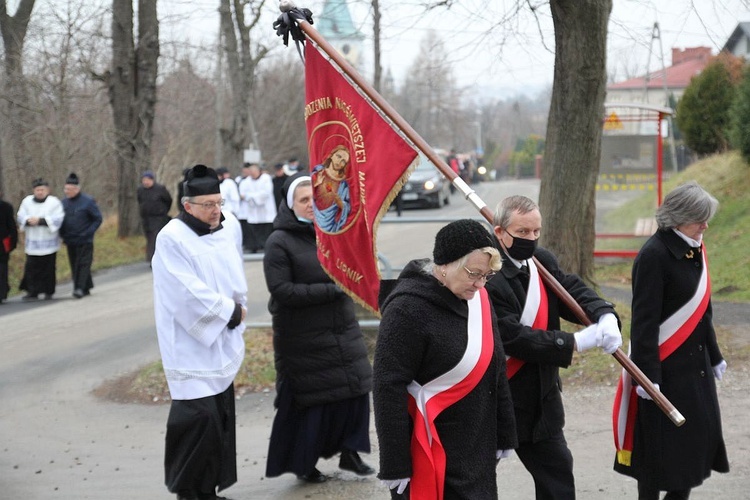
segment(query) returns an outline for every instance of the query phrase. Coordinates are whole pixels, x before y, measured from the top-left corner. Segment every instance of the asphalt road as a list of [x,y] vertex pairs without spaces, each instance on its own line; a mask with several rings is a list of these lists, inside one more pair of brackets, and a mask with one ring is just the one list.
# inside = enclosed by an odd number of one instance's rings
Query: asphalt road
[[[16,298],[0,306],[0,499],[174,499],[163,485],[163,444],[168,405],[117,404],[96,399],[90,392],[105,379],[115,378],[159,358],[154,327],[150,270],[144,263],[96,274],[92,295],[78,301],[70,297],[70,285],[59,285],[55,300],[25,304]],[[319,468],[334,479],[322,485],[303,485],[290,475],[274,479],[264,479],[265,458],[273,413],[272,394],[250,394],[237,401],[239,482],[225,493],[235,499],[389,499],[385,488],[375,478],[361,478],[337,469],[335,459],[319,462]],[[579,499],[635,498],[633,482],[611,471],[612,441],[608,426],[613,387],[599,387],[566,392],[567,433],[575,458]],[[696,500],[714,498],[748,498],[750,441],[745,420],[750,408],[750,400],[745,393],[747,370],[730,371],[724,409],[733,473],[712,480],[692,496]],[[379,250],[396,269],[412,258],[429,256],[434,235],[443,223],[417,224],[383,223],[379,235]],[[516,457],[498,466],[500,498],[533,498],[533,484]],[[245,265],[250,291],[248,322],[269,322],[266,308],[267,296],[260,262],[249,261]],[[539,184],[531,180],[481,184],[476,189],[483,198],[494,201],[519,191],[536,199]],[[476,217],[474,209],[454,195],[452,204],[440,210],[404,211],[404,217]],[[377,466],[377,442],[372,431],[373,454],[365,460]],[[745,374],[734,379],[732,373]]]

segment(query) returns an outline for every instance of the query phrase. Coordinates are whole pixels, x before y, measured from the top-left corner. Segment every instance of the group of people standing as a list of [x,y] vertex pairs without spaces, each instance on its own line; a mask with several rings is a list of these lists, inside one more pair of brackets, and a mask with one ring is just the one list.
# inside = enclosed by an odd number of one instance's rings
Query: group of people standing
[[267,240],[273,229],[273,223],[277,215],[279,204],[281,200],[281,189],[287,178],[292,174],[296,173],[299,167],[299,163],[296,159],[292,159],[286,164],[277,163],[274,167],[273,176],[267,172],[257,163],[244,163],[240,175],[233,179],[229,170],[225,166],[215,169],[220,181],[220,192],[225,204],[225,209],[231,212],[240,222],[243,238],[243,251],[249,253],[259,253],[263,251]]
[[[274,418],[266,467],[268,478],[291,472],[304,482],[319,483],[328,479],[316,466],[319,459],[339,455],[339,467],[363,476],[376,473],[358,454],[369,452],[370,391],[373,396],[375,425],[380,451],[379,477],[397,499],[497,499],[497,463],[515,452],[534,480],[537,499],[575,499],[573,459],[564,435],[564,412],[559,369],[571,365],[574,353],[596,348],[610,355],[623,344],[616,308],[575,275],[564,272],[551,252],[536,245],[543,227],[539,207],[525,196],[512,196],[497,205],[492,233],[478,222],[464,218],[446,225],[436,235],[432,258],[411,261],[396,280],[380,283],[381,321],[372,367],[351,299],[326,275],[316,256],[312,178],[303,172],[286,178],[270,236],[265,243],[264,274],[270,296],[277,381]],[[173,401],[167,423],[165,473],[167,488],[181,499],[221,499],[217,492],[236,482],[233,381],[243,359],[247,287],[242,261],[243,241],[241,225],[231,211],[221,210],[224,197],[219,174],[200,164],[186,173],[182,213],[161,231],[154,256],[154,300],[160,350]],[[638,396],[627,464],[619,460],[615,469],[638,479],[638,499],[651,500],[668,490],[667,499],[684,499],[714,471],[726,472],[728,467],[713,376],[720,380],[726,368],[711,323],[710,290],[700,286],[708,274],[702,235],[716,209],[716,200],[693,182],[670,193],[656,215],[660,230],[648,241],[635,262],[631,353],[634,361],[683,412],[689,423],[677,429],[638,386],[631,387]],[[577,324],[581,322],[542,277],[542,265],[579,304],[591,323],[571,333],[561,329],[561,318]],[[672,352],[662,352],[662,330],[676,312],[689,318],[667,342]]]
[[72,172],[65,180],[63,189],[64,195],[62,201],[51,194],[48,181],[39,177],[32,182],[33,193],[22,200],[14,220],[10,215],[13,209],[6,201],[0,204],[0,234],[2,242],[0,253],[0,302],[6,298],[9,290],[8,277],[8,255],[17,246],[19,228],[25,235],[24,246],[26,257],[23,275],[19,288],[25,291],[24,300],[52,299],[56,289],[56,258],[62,242],[66,244],[73,285],[72,296],[78,299],[88,296],[94,285],[91,274],[94,250],[94,235],[102,222],[102,215],[94,199],[81,191],[80,178]]

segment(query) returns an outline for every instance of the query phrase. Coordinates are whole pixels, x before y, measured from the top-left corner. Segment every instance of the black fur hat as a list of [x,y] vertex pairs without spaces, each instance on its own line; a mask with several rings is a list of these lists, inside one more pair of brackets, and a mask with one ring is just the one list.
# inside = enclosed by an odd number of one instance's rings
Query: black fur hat
[[461,219],[450,223],[439,230],[436,236],[433,252],[433,262],[437,265],[441,265],[456,261],[475,250],[486,247],[495,247],[493,239],[490,234],[481,223],[471,219]]

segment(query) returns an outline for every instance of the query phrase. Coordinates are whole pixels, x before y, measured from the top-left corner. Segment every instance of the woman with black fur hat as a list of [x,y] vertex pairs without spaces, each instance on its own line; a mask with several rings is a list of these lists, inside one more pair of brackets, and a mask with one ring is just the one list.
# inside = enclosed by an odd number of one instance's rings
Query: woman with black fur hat
[[506,375],[504,350],[484,285],[500,268],[501,260],[490,233],[478,222],[466,219],[452,222],[440,230],[436,236],[432,259],[411,260],[395,283],[384,282],[381,288],[381,320],[374,362],[374,403],[376,428],[380,447],[380,477],[390,489],[393,498],[429,499],[497,499],[496,468],[497,460],[508,455],[517,444],[515,422]]

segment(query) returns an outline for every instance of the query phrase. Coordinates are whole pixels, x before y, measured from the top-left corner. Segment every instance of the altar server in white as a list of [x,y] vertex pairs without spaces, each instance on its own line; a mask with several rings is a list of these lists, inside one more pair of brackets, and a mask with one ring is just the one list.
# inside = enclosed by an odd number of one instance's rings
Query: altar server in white
[[233,381],[244,358],[244,338],[247,287],[242,257],[242,236],[239,222],[230,212],[223,212],[218,176],[214,170],[197,164],[185,174],[181,203],[185,210],[166,225],[158,235],[153,261],[154,299],[156,325],[163,366],[172,399],[167,425],[165,460],[165,481],[169,491],[186,500],[223,499],[215,494],[237,481],[234,393]]
[[45,299],[51,299],[55,292],[56,284],[56,255],[60,248],[60,241],[59,231],[65,216],[62,204],[58,198],[51,195],[48,182],[41,178],[33,180],[33,194],[28,196],[21,202],[17,215],[17,221],[21,231],[25,232],[25,246],[26,260],[23,277],[19,288],[28,292],[22,300],[36,300],[42,293]]

